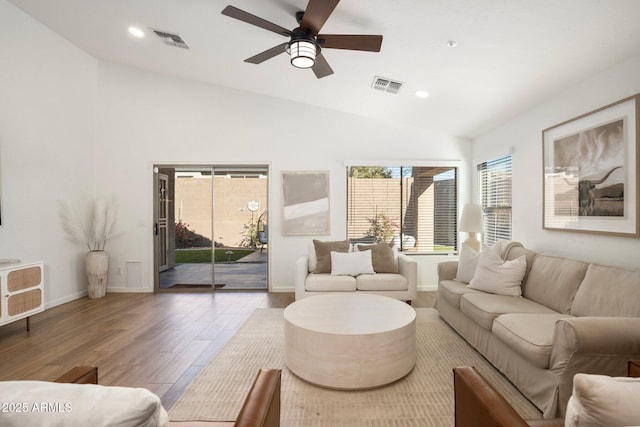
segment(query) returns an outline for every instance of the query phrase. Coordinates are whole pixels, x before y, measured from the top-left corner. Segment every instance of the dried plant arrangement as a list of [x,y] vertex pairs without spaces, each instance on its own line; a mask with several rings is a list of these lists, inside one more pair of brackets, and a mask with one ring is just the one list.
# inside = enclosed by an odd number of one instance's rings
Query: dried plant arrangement
[[63,200],[59,200],[60,214],[63,228],[66,234],[69,239],[86,245],[90,251],[101,251],[105,249],[106,243],[109,238],[113,237],[113,230],[117,209],[116,199],[113,197],[107,198],[100,198],[95,200],[92,209],[92,218],[91,227],[85,227],[76,212],[70,204]]

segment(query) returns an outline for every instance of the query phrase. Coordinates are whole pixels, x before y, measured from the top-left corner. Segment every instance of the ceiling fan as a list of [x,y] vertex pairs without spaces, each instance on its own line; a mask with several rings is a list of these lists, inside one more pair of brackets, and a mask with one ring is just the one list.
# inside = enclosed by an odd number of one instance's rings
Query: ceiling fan
[[251,57],[246,59],[245,62],[259,64],[284,52],[289,53],[291,57],[291,64],[299,68],[311,68],[318,79],[334,73],[322,54],[321,50],[326,48],[380,52],[383,35],[349,35],[319,34],[320,30],[339,2],[339,0],[309,0],[306,10],[297,12],[296,17],[299,26],[293,30],[289,30],[280,26],[230,5],[223,10],[222,14],[290,38],[290,40]]

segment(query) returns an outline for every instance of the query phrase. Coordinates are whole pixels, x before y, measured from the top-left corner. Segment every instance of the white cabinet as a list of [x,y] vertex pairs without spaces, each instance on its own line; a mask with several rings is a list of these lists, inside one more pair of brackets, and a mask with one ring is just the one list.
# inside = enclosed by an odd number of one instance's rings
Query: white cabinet
[[31,262],[27,263],[22,263],[4,264],[0,265],[0,288],[1,292],[0,313],[0,326],[23,318],[27,318],[27,330],[29,330],[29,316],[44,311],[44,287],[43,266],[43,262]]

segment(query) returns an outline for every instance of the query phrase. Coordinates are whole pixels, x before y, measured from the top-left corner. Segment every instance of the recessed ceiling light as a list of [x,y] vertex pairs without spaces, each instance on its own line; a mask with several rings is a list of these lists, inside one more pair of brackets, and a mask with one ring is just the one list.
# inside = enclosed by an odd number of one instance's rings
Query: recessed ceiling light
[[423,90],[420,90],[415,92],[415,96],[419,97],[420,98],[425,98],[429,96],[429,94],[428,92]]
[[447,43],[447,46],[452,48],[456,46],[457,44],[457,42],[453,40],[449,40]]
[[135,37],[142,38],[140,37],[144,37],[145,34],[144,33],[140,28],[136,27],[129,27],[128,29],[129,33]]

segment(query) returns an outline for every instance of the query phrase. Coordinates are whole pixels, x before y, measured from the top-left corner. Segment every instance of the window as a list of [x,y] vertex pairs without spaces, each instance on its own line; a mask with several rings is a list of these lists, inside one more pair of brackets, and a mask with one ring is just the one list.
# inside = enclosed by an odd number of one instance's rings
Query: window
[[457,245],[457,167],[445,166],[351,166],[347,168],[347,237],[352,240],[386,242],[392,242],[402,251],[417,253],[446,253],[455,252]]
[[511,154],[490,161],[482,163],[477,166],[480,198],[484,216],[484,228],[482,238],[482,242],[483,246],[490,246],[498,240],[504,239],[511,240],[512,206],[512,186],[511,182],[512,170]]

